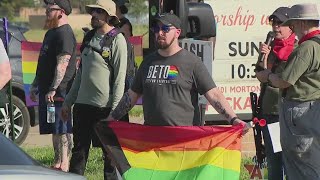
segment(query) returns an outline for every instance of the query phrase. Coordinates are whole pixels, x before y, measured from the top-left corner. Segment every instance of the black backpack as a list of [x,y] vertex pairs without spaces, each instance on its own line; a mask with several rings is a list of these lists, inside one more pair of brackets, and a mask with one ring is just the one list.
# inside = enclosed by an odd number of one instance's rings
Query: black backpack
[[[89,47],[90,48],[101,55],[111,69],[113,69],[112,65],[109,62],[112,57],[112,43],[115,37],[120,33],[121,33],[120,29],[116,28],[112,30],[114,32],[105,35],[102,40],[101,47],[103,48],[99,49],[91,46],[89,44],[92,38],[96,32],[96,29],[93,29],[87,32],[84,37],[83,41],[80,48],[80,52],[82,53],[82,52],[85,47]],[[130,88],[133,82],[135,74],[136,74],[138,68],[136,62],[135,64],[134,48],[132,44],[126,38],[127,46],[127,66],[125,84],[125,93]],[[112,92],[113,86],[113,80],[110,83],[110,89]],[[79,67],[81,68],[82,63],[80,61],[80,65]],[[112,77],[111,79],[113,79],[113,74]],[[108,35],[111,34],[113,35]]]

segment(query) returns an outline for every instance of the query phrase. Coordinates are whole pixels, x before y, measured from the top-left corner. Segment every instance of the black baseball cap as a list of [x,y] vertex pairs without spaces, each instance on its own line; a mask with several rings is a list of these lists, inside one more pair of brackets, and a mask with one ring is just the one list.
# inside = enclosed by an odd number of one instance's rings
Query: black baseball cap
[[49,4],[55,4],[59,6],[60,8],[64,10],[66,15],[67,15],[71,14],[72,10],[72,8],[69,0],[44,0],[44,2],[46,5]]
[[172,13],[162,13],[164,14],[160,14],[156,16],[153,22],[153,25],[157,22],[159,21],[165,25],[172,26],[173,26],[178,29],[181,29],[181,21],[179,17]]
[[272,14],[272,15],[269,16],[269,21],[270,21],[276,17],[277,18],[281,21],[284,22],[288,20],[289,19],[288,12],[290,8],[286,7],[280,7],[276,9]]

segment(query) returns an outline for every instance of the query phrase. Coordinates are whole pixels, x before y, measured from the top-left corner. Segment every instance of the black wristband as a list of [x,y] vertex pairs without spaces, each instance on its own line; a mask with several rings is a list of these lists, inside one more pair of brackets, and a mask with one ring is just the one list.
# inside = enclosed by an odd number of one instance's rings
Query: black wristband
[[236,119],[240,119],[237,117],[238,116],[234,117],[230,120],[230,125],[234,125],[233,124]]

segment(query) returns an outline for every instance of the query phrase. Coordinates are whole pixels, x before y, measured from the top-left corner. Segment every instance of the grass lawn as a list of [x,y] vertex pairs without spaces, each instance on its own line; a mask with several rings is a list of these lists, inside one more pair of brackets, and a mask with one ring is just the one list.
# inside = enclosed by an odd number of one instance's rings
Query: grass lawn
[[[102,151],[98,148],[92,148],[90,151],[89,157],[86,169],[85,176],[86,176],[88,180],[102,180],[103,178],[103,170]],[[53,149],[50,147],[45,147],[43,148],[23,148],[27,153],[42,164],[46,166],[50,166],[53,162]],[[249,158],[244,158],[242,159],[240,180],[247,180],[249,179],[249,175],[247,171],[245,169],[243,165],[244,163],[249,164],[250,160]]]

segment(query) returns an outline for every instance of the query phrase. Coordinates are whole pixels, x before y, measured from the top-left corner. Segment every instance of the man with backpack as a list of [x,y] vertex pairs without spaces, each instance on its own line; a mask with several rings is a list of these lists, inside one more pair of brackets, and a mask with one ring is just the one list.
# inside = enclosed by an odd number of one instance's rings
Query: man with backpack
[[[127,70],[127,60],[128,56],[126,39],[115,26],[119,20],[116,15],[116,4],[111,0],[98,0],[96,4],[86,6],[86,11],[92,16],[91,21],[92,30],[86,33],[81,48],[81,62],[71,89],[65,100],[63,105],[62,116],[64,119],[68,119],[70,109],[74,104],[73,111],[73,118],[74,122],[73,126],[74,144],[72,151],[72,157],[70,163],[70,172],[83,175],[84,173],[91,143],[96,147],[102,146],[94,131],[94,127],[97,122],[105,118],[117,105],[124,93]],[[116,171],[105,151],[103,149],[104,159],[104,179],[116,179]]]

